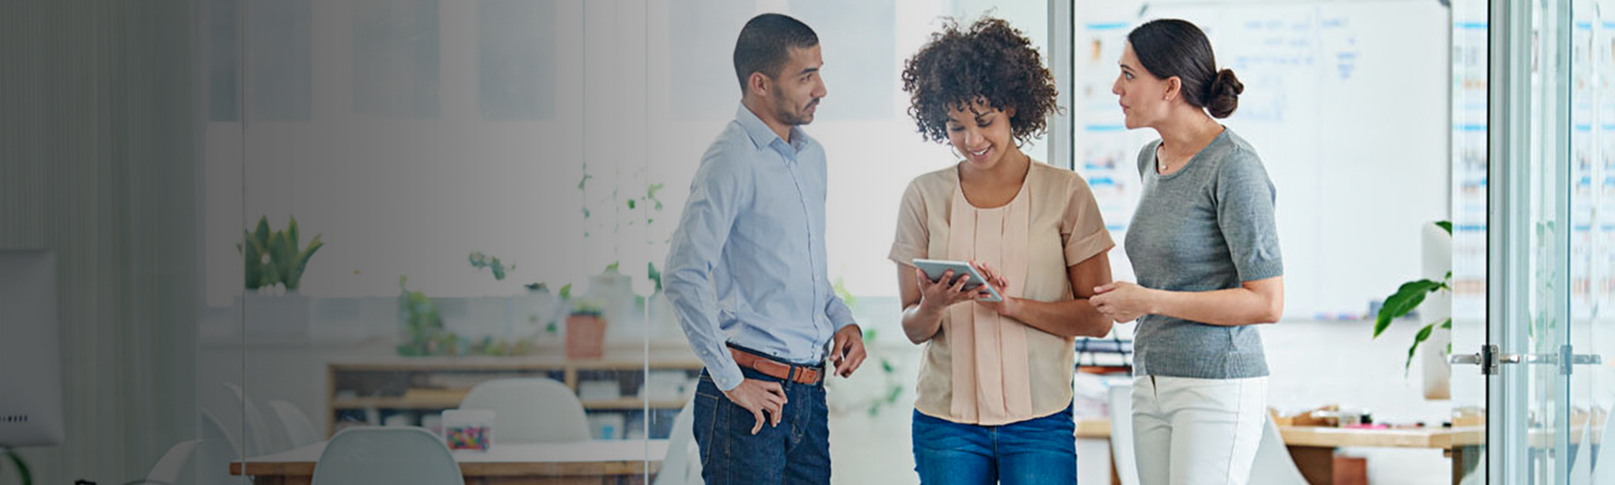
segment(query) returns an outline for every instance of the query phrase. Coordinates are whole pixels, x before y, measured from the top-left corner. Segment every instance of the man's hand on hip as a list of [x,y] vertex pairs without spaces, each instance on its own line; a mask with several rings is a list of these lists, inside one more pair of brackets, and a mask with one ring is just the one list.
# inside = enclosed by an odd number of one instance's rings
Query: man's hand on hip
[[786,395],[779,383],[748,378],[743,380],[741,384],[730,390],[723,392],[730,401],[750,411],[756,419],[756,423],[750,434],[756,435],[760,430],[767,419],[762,412],[766,411],[772,415],[772,425],[776,426],[781,422],[783,406],[787,403]]
[[844,378],[849,377],[861,364],[865,359],[867,355],[864,347],[861,328],[855,323],[844,327],[834,334],[829,359],[835,367],[835,373]]

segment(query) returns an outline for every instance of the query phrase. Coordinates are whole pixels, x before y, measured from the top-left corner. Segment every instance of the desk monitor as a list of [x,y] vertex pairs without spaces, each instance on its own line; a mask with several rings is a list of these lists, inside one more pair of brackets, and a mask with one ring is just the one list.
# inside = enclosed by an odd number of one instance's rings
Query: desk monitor
[[0,447],[42,446],[61,445],[65,439],[61,374],[59,355],[59,323],[57,309],[55,255],[49,250],[0,250]]

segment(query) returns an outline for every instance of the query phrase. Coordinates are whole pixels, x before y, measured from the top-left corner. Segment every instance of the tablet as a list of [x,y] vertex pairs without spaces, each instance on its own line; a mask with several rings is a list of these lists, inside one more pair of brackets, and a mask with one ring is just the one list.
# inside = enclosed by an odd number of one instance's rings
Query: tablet
[[[962,275],[970,275],[970,281],[965,284],[965,289],[974,289],[980,286],[986,279],[976,268],[965,262],[941,260],[921,259],[914,259],[913,263],[926,274],[932,282],[939,282],[946,271],[953,270],[956,278]],[[994,302],[1002,302],[1003,298],[992,285],[988,285],[989,297],[979,299],[979,301]]]

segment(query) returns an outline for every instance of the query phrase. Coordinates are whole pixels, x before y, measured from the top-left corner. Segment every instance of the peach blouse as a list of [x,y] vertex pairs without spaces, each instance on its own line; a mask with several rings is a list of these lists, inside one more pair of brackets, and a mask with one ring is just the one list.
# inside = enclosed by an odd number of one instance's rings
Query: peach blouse
[[[1074,299],[1067,268],[1114,247],[1087,182],[1075,173],[1033,161],[1018,193],[1008,205],[986,209],[972,207],[960,189],[957,165],[919,176],[910,183],[902,198],[896,236],[889,258],[911,268],[913,258],[984,261],[1011,282],[1006,296],[1051,302]],[[915,409],[927,415],[962,424],[1002,425],[1055,414],[1071,404],[1074,363],[1073,339],[1052,335],[973,303],[955,304],[945,312],[938,334],[926,343],[918,379]]]

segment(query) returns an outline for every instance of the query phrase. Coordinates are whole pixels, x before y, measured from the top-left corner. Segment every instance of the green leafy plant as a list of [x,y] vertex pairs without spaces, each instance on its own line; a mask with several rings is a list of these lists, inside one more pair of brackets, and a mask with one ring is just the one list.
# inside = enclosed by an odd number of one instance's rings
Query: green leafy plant
[[[897,405],[903,391],[901,380],[897,375],[897,369],[888,356],[880,356],[880,366],[887,389],[884,395],[870,404],[868,414],[872,417],[877,416],[882,407]],[[867,349],[873,345],[877,335],[876,329],[871,328],[863,332],[862,338]]]
[[289,291],[298,289],[308,262],[315,252],[323,246],[320,235],[316,235],[306,247],[301,245],[299,230],[295,217],[290,217],[285,230],[273,231],[264,215],[252,231],[244,231],[244,242],[235,246],[243,256],[245,267],[245,288],[252,290],[272,287],[278,283]]
[[496,280],[503,281],[508,272],[515,270],[517,266],[513,263],[507,266],[497,257],[489,256],[479,251],[470,253],[468,259],[471,265],[479,270],[486,268],[490,269]]
[[400,355],[409,356],[420,356],[441,354],[445,351],[456,349],[458,343],[455,335],[446,331],[440,314],[435,304],[421,291],[412,291],[407,288],[407,276],[400,276],[401,294],[399,300],[399,312],[401,323],[405,330],[407,341],[398,345],[397,350]]
[[574,303],[570,312],[571,315],[603,316],[604,312],[603,306],[597,302],[588,300],[583,300]]
[[660,292],[663,290],[662,273],[658,270],[653,262],[647,262],[647,278],[654,284],[655,292]]
[[[1394,319],[1404,317],[1423,303],[1427,295],[1440,291],[1451,291],[1452,272],[1448,271],[1441,281],[1422,279],[1407,282],[1400,285],[1396,292],[1386,298],[1376,317],[1373,336],[1377,339],[1390,326]],[[1451,330],[1451,318],[1446,318],[1441,321],[1426,325],[1415,335],[1414,340],[1408,350],[1404,368],[1405,375],[1410,368],[1412,360],[1419,346],[1428,339],[1436,328]],[[1448,221],[1439,221],[1435,223],[1451,237],[1453,225]]]

